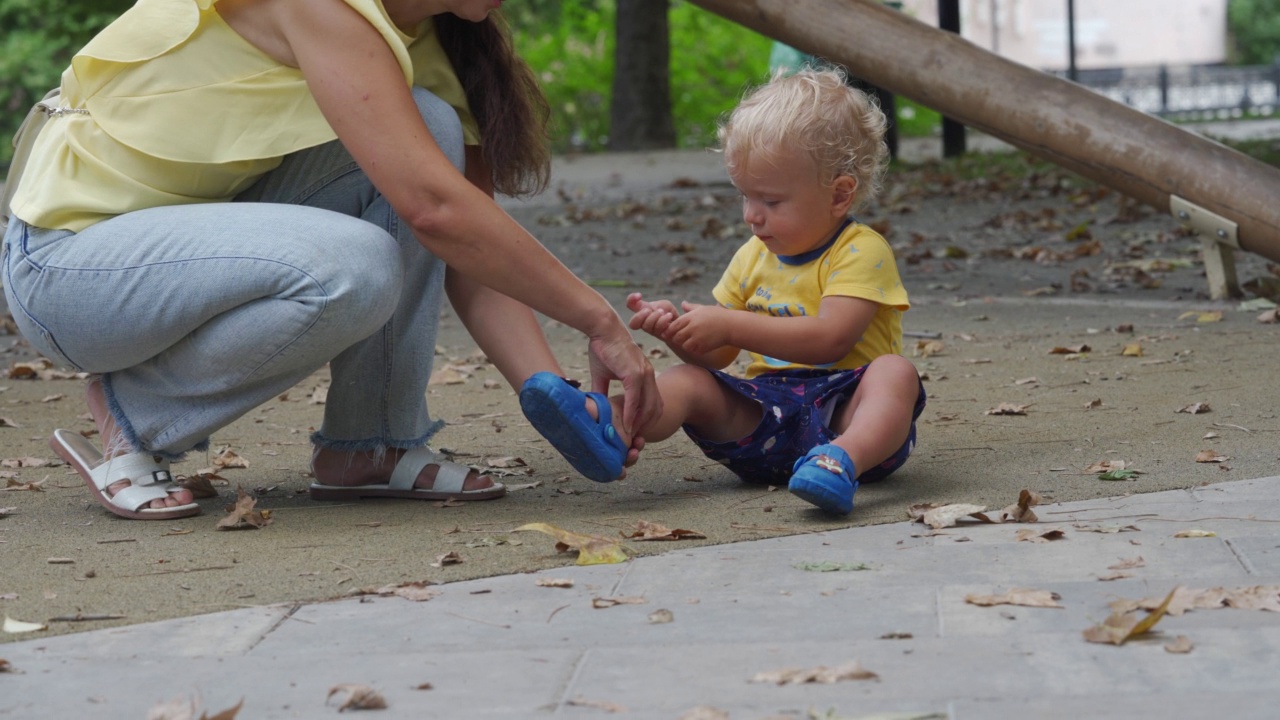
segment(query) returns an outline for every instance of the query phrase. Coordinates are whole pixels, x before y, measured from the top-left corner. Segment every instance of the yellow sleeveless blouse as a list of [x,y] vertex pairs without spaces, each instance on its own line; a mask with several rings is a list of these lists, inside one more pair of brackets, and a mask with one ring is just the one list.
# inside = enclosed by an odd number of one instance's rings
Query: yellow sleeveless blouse
[[[227,201],[279,164],[286,154],[334,140],[336,136],[317,107],[299,70],[279,64],[239,36],[214,9],[215,0],[140,0],[74,56],[61,81],[61,107],[69,110],[50,119],[38,138],[13,203],[13,214],[33,226],[80,231],[103,219],[134,210],[167,205]],[[379,0],[344,0],[382,34],[400,65],[407,83],[423,86],[454,106],[462,119],[467,143],[479,143],[478,131],[459,82],[427,20],[414,38],[395,27]]]

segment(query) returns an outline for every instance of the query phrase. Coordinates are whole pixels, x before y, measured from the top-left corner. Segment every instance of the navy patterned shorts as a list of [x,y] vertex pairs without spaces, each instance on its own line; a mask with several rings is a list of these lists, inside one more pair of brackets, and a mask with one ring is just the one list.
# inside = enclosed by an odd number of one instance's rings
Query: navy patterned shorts
[[[838,435],[826,426],[836,407],[854,393],[865,371],[864,366],[853,370],[792,369],[762,374],[749,380],[712,370],[717,379],[742,395],[759,401],[764,409],[762,420],[752,433],[737,441],[713,442],[701,438],[686,425],[683,429],[707,457],[721,463],[746,482],[786,486],[791,476],[794,463],[815,446],[829,443]],[[917,420],[926,405],[926,392],[921,383],[908,438],[894,454],[879,465],[862,471],[856,479],[861,483],[882,480],[904,464],[915,445]]]

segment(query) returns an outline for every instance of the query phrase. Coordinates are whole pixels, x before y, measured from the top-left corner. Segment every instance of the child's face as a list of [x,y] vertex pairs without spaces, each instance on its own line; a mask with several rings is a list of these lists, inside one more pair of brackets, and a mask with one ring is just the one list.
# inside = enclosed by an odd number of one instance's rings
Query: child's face
[[823,184],[813,159],[801,153],[753,153],[731,173],[731,180],[743,196],[743,219],[773,254],[787,256],[798,255],[820,247],[843,221],[852,202],[856,182],[848,176],[839,176],[830,184]]

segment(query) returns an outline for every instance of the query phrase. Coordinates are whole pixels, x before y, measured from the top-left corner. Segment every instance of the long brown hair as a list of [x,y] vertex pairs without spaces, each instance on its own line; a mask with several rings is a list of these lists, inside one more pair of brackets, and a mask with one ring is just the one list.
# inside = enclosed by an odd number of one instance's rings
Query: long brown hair
[[478,124],[482,138],[482,153],[493,174],[494,187],[497,192],[513,196],[531,195],[542,191],[548,185],[550,170],[550,154],[548,140],[549,105],[531,69],[515,52],[505,23],[495,12],[482,22],[469,22],[446,12],[434,17],[437,36],[464,89],[470,109]]

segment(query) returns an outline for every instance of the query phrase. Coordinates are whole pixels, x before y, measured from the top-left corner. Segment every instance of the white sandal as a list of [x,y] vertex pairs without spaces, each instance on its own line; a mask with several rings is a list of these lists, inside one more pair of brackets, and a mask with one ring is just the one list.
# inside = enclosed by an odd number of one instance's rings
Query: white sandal
[[[166,498],[182,489],[172,481],[169,461],[146,453],[131,453],[104,460],[101,453],[79,433],[57,428],[49,441],[50,447],[84,478],[98,502],[114,514],[131,519],[168,520],[193,516],[202,511],[194,502],[174,507],[158,508],[147,507],[152,501]],[[107,494],[108,486],[126,479],[131,485],[112,495]]]
[[[351,486],[341,486],[312,483],[310,487],[310,497],[315,500],[354,500],[362,498],[387,498],[433,500],[483,500],[494,499],[505,495],[506,489],[503,484],[495,482],[492,487],[472,490],[463,490],[464,484],[472,468],[448,461],[427,447],[423,446],[405,451],[397,463],[388,483]],[[438,465],[439,469],[432,488],[416,488],[414,484],[424,468],[433,464]]]

